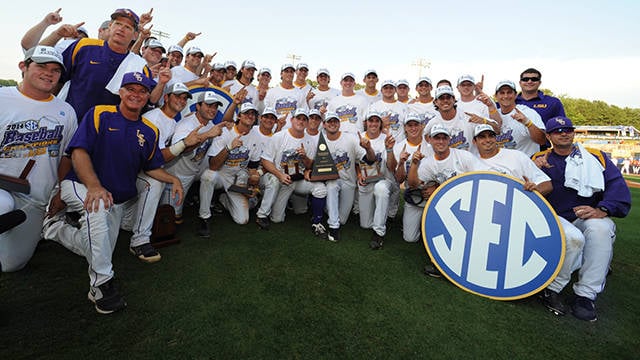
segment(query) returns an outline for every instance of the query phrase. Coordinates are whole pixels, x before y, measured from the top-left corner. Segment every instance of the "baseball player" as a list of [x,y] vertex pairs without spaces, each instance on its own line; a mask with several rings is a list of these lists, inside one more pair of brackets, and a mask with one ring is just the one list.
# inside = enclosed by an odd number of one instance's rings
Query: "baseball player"
[[378,82],[378,78],[377,71],[373,69],[368,69],[364,74],[363,80],[365,87],[357,91],[356,90],[356,94],[363,96],[367,101],[369,105],[373,103],[382,99],[381,93],[377,90],[376,86]]
[[309,66],[305,63],[299,63],[296,66],[295,79],[293,83],[305,96],[314,88],[306,81],[309,71]]
[[268,90],[264,100],[265,107],[270,107],[275,109],[279,118],[286,115],[286,122],[282,128],[288,128],[292,125],[291,116],[298,108],[303,109],[307,109],[306,94],[302,93],[293,83],[295,69],[292,64],[284,64],[281,68],[281,82],[276,86]]
[[250,181],[255,181],[257,175],[259,178],[259,187],[262,194],[261,202],[256,214],[256,222],[261,229],[268,230],[270,226],[270,222],[269,217],[271,213],[271,209],[279,188],[279,179],[272,174],[266,171],[262,166],[261,162],[262,156],[270,146],[274,134],[271,130],[275,127],[277,112],[272,108],[266,108],[263,112],[258,126],[254,126],[252,130],[257,133],[258,142],[250,160],[249,167]]
[[375,102],[370,105],[369,110],[378,113],[382,118],[384,124],[396,141],[402,141],[405,137],[402,122],[408,112],[408,107],[407,105],[396,100],[395,97],[396,87],[394,82],[390,80],[384,80],[381,87],[382,99]]
[[155,179],[172,184],[173,194],[180,203],[183,194],[179,179],[169,174],[161,167],[164,162],[158,146],[158,129],[141,116],[141,111],[148,101],[151,90],[151,80],[139,71],[123,75],[120,93],[121,101],[120,106],[98,106],[89,110],[69,144],[68,150],[72,158],[73,168],[61,184],[61,198],[72,211],[83,212],[79,229],[64,222],[62,218],[56,216],[45,222],[44,233],[73,251],[87,258],[89,265],[90,289],[88,296],[99,313],[106,314],[120,310],[126,306],[124,299],[114,286],[113,281],[114,274],[111,260],[124,212],[134,207],[137,200],[136,180],[138,173],[142,170]]
[[[478,83],[472,75],[466,74],[459,77],[457,81],[457,89],[460,94],[460,99],[457,104],[457,110],[470,116],[475,115],[481,118],[491,119],[497,123],[500,127],[502,124],[502,119],[499,115],[495,104],[491,98],[482,91],[482,85],[484,81],[484,75],[482,76],[482,80]],[[499,132],[499,128],[495,130]]]
[[356,164],[361,161],[372,164],[376,161],[376,156],[369,140],[366,136],[361,137],[360,133],[354,134],[340,131],[341,121],[337,114],[326,112],[323,128],[326,134],[326,143],[340,177],[326,182],[327,192],[327,205],[329,230],[327,239],[331,241],[336,242],[340,240],[340,226],[345,224],[353,206],[357,183]]
[[[200,92],[196,105],[196,112],[184,118],[177,125],[172,140],[172,146],[178,144],[183,140],[193,131],[197,129],[200,136],[200,140],[196,145],[183,149],[179,156],[164,166],[167,172],[179,178],[183,188],[187,192],[195,179],[200,177],[209,165],[206,159],[206,154],[214,138],[221,135],[225,122],[214,125],[212,122],[218,112],[218,108],[222,103],[215,93],[210,91]],[[182,214],[183,204],[174,201],[163,196],[162,203],[169,203],[176,209],[176,223],[182,223]],[[165,192],[165,196],[169,189],[167,188]]]
[[393,153],[393,148],[395,140],[388,130],[383,131],[383,124],[380,114],[370,111],[367,116],[366,125],[367,130],[363,137],[368,140],[377,160],[371,165],[364,161],[359,161],[358,183],[360,227],[367,229],[372,229],[372,237],[369,245],[372,250],[382,249],[384,241],[389,202],[392,190],[392,185],[395,181],[393,173],[397,165]]
[[331,99],[327,106],[327,111],[336,113],[342,123],[340,127],[342,132],[348,132],[354,134],[364,131],[364,119],[369,103],[362,95],[358,95],[354,92],[355,80],[355,75],[349,72],[342,75],[340,83],[343,88],[340,95]]
[[[61,56],[53,47],[37,46],[27,50],[24,60],[18,64],[22,75],[22,82],[16,87],[0,87],[0,106],[3,110],[0,114],[0,174],[18,178],[30,158],[36,162],[26,178],[30,184],[30,190],[28,194],[0,189],[0,214],[20,214],[20,219],[26,219],[20,225],[0,234],[0,264],[3,271],[16,271],[24,267],[32,256],[39,241],[46,208],[59,177],[64,175],[70,167],[70,160],[62,155],[77,127],[77,120],[73,108],[67,103],[53,96],[51,92],[65,70]],[[50,209],[55,212],[62,208],[59,192],[51,202]],[[10,215],[6,215],[2,225],[8,227],[7,221]]]
[[509,80],[503,80],[497,84],[495,96],[500,105],[499,114],[502,119],[501,133],[498,138],[498,146],[506,148],[520,150],[529,157],[536,153],[540,149],[540,145],[546,145],[546,140],[544,129],[544,124],[539,114],[534,110],[525,105],[515,103],[516,93],[515,83]]
[[[122,229],[133,232],[130,243],[130,252],[144,262],[150,263],[158,261],[162,258],[157,251],[150,243],[151,231],[159,202],[165,187],[165,183],[155,179],[141,171],[137,178],[138,200],[134,215],[123,219]],[[183,152],[187,148],[191,148],[200,142],[200,138],[197,133],[198,129],[194,129],[183,140],[171,145],[171,139],[175,131],[176,125],[174,118],[187,105],[187,99],[192,97],[187,87],[181,83],[175,83],[167,88],[167,92],[164,96],[164,103],[162,107],[154,109],[142,115],[146,119],[158,128],[158,144],[165,163],[169,163]]]
[[220,196],[220,202],[230,213],[234,221],[238,224],[246,224],[249,219],[249,204],[248,197],[241,193],[232,191],[233,184],[248,189],[249,185],[257,185],[257,181],[253,184],[249,183],[249,173],[248,168],[251,158],[256,158],[255,153],[260,151],[258,147],[260,140],[253,129],[253,125],[256,121],[257,111],[252,103],[245,103],[241,106],[236,125],[230,129],[224,129],[220,137],[216,138],[207,152],[208,168],[202,174],[200,178],[200,224],[199,235],[207,238],[210,234],[209,227],[209,219],[211,218],[210,205],[216,188],[224,189],[225,193]]
[[326,237],[326,229],[322,223],[327,194],[326,185],[322,182],[310,182],[304,178],[305,170],[311,169],[316,150],[315,143],[313,139],[304,132],[308,122],[308,114],[306,110],[301,108],[296,110],[291,121],[292,126],[288,129],[278,132],[273,135],[270,145],[262,155],[262,165],[266,171],[272,174],[279,180],[277,195],[272,206],[270,217],[271,221],[278,223],[284,221],[287,202],[293,192],[304,195],[311,194],[312,217],[312,232],[317,236]]
[[564,305],[558,295],[571,280],[573,268],[571,258],[582,250],[581,265],[577,280],[573,285],[574,296],[571,302],[571,310],[574,316],[584,321],[597,321],[597,312],[595,302],[597,297],[604,289],[609,268],[613,254],[613,244],[616,238],[616,226],[610,217],[626,217],[631,209],[631,193],[620,171],[602,151],[588,149],[578,143],[574,143],[574,128],[570,119],[560,116],[547,120],[546,127],[547,138],[554,147],[534,155],[534,161],[551,179],[553,190],[546,198],[557,213],[567,241],[565,260],[569,265],[561,268],[556,278],[541,295],[544,304],[558,314],[564,313]]
[[432,89],[432,82],[429,77],[423,76],[418,79],[416,86],[416,91],[418,94],[417,98],[410,101],[408,105],[410,112],[418,114],[423,120],[423,124],[425,125],[437,115],[433,101],[435,100],[431,94]]
[[311,90],[313,96],[308,100],[309,108],[312,109],[320,109],[324,107],[325,111],[330,99],[340,95],[340,91],[337,89],[329,87],[330,79],[330,72],[326,68],[322,68],[317,71],[316,81],[317,79],[318,84],[317,88]]
[[397,101],[404,104],[408,104],[410,99],[409,96],[409,92],[410,88],[408,80],[404,79],[401,79],[396,82],[396,89]]
[[242,64],[239,72],[234,80],[228,82],[223,86],[229,86],[229,93],[233,95],[244,89],[247,93],[243,102],[248,102],[253,104],[256,110],[259,103],[259,97],[257,88],[252,83],[254,74],[257,69],[255,63],[251,60],[245,60]]
[[[482,163],[473,155],[466,151],[455,148],[449,148],[450,136],[447,128],[441,125],[432,126],[429,135],[429,142],[431,146],[431,154],[424,155],[420,150],[415,151],[412,156],[407,182],[408,187],[406,191],[414,188],[413,196],[405,196],[405,212],[403,232],[403,236],[406,241],[418,241],[420,234],[420,223],[426,202],[439,185],[450,178],[466,172],[487,169],[486,165]],[[425,274],[434,277],[441,277],[441,272],[430,262],[424,269]]]

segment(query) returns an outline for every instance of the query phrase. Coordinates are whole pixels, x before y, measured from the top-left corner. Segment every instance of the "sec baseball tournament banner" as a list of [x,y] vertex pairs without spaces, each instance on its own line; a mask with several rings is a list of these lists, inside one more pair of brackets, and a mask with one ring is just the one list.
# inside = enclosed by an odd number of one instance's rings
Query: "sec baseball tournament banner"
[[492,172],[470,172],[450,179],[442,184],[430,197],[422,217],[422,229],[424,245],[434,265],[453,283],[464,290],[482,296],[499,300],[513,300],[530,296],[545,288],[556,276],[564,260],[565,250],[564,234],[555,212],[546,200],[538,193],[524,190],[522,180]]

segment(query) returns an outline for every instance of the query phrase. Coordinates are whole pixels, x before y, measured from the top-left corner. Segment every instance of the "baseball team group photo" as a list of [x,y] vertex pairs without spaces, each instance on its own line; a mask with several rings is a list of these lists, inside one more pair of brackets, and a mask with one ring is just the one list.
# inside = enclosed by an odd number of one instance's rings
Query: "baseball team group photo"
[[633,357],[638,348],[639,227],[632,206],[640,194],[636,163],[640,163],[640,111],[623,109],[634,121],[599,125],[573,100],[545,89],[545,68],[534,62],[521,63],[510,78],[498,79],[490,72],[440,75],[424,66],[416,78],[393,78],[383,70],[361,63],[337,74],[332,65],[290,54],[279,63],[266,64],[247,44],[244,58],[224,59],[205,40],[212,30],[195,28],[185,20],[183,36],[173,43],[163,31],[157,8],[97,6],[104,20],[100,25],[69,17],[55,8],[34,10],[34,22],[25,24],[13,47],[22,49],[15,62],[21,77],[0,87],[0,341],[6,358],[113,356],[211,358],[462,358]]

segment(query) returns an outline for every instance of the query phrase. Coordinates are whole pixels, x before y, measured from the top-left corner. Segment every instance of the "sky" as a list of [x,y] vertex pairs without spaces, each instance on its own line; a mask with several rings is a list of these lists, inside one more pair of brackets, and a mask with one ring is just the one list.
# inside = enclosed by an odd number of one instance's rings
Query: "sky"
[[[640,22],[636,19],[640,11],[640,0],[582,1],[569,0],[503,1],[494,0],[445,2],[421,1],[352,1],[326,0],[319,2],[245,0],[241,2],[116,1],[90,3],[76,0],[47,1],[31,0],[27,6],[15,6],[6,1],[1,4],[3,21],[0,27],[4,35],[0,47],[0,79],[20,79],[18,64],[23,57],[20,41],[25,32],[50,12],[62,8],[63,23],[75,24],[84,21],[91,37],[97,37],[97,27],[117,8],[128,7],[139,15],[153,8],[153,29],[170,35],[160,39],[166,47],[177,42],[189,31],[203,33],[186,46],[194,45],[215,56],[213,62],[253,60],[258,67],[270,67],[274,75],[272,86],[277,82],[280,65],[292,61],[290,54],[300,58],[294,62],[306,62],[310,68],[309,77],[315,80],[315,71],[324,66],[331,71],[333,87],[339,88],[340,74],[352,71],[360,84],[366,70],[375,69],[381,79],[408,79],[413,89],[419,76],[429,76],[434,82],[445,78],[454,82],[460,75],[470,74],[479,79],[484,75],[485,93],[494,94],[496,83],[507,78],[516,82],[522,70],[532,67],[542,71],[542,88],[550,89],[554,94],[605,102],[622,107],[640,108]],[[418,62],[429,63],[428,67],[415,66]],[[45,36],[59,26],[49,27]]]

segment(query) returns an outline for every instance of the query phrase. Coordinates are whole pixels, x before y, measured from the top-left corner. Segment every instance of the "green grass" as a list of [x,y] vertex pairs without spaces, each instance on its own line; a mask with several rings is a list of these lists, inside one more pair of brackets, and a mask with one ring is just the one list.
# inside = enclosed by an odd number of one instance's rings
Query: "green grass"
[[[636,240],[640,229],[637,212],[633,211],[626,219],[617,220],[618,230],[613,269],[605,291],[598,300],[599,320],[595,323],[582,322],[572,316],[554,317],[533,298],[508,302],[495,301],[470,294],[441,279],[428,278],[420,273],[427,254],[422,245],[403,242],[397,225],[389,231],[384,250],[375,252],[368,250],[369,231],[361,230],[353,220],[342,231],[343,241],[337,244],[318,240],[310,234],[308,216],[288,216],[285,224],[273,225],[270,231],[259,231],[254,222],[244,226],[234,224],[227,215],[214,218],[214,237],[206,240],[193,235],[197,226],[188,220],[180,229],[181,244],[161,249],[163,260],[155,264],[143,264],[127,252],[129,233],[121,233],[114,257],[117,281],[129,305],[124,311],[106,316],[97,314],[86,297],[88,282],[86,261],[52,242],[43,242],[27,267],[21,272],[0,275],[0,359],[37,358],[268,358],[384,358],[613,359],[636,358],[640,347],[640,243]],[[634,203],[640,199],[640,189],[632,191]],[[563,295],[572,293],[569,286]]]

